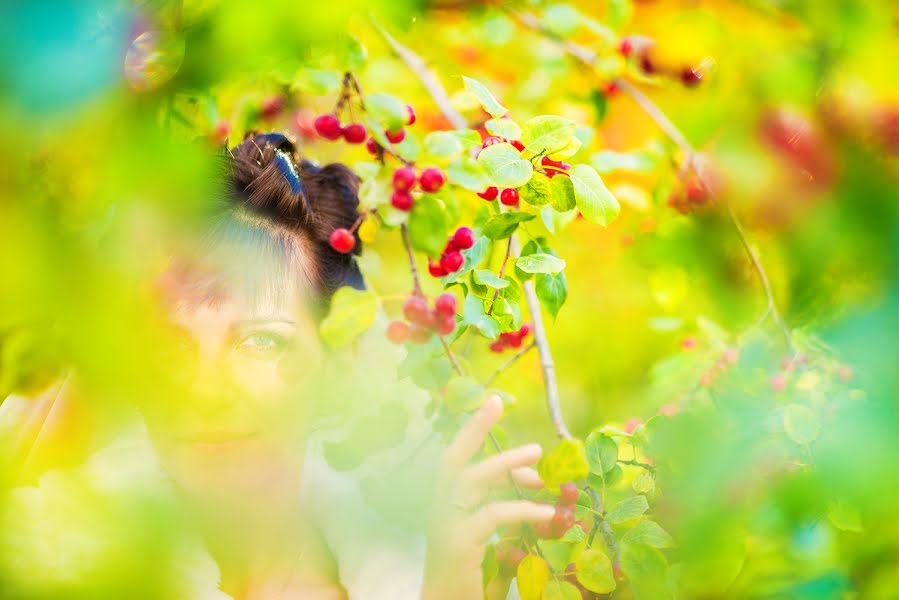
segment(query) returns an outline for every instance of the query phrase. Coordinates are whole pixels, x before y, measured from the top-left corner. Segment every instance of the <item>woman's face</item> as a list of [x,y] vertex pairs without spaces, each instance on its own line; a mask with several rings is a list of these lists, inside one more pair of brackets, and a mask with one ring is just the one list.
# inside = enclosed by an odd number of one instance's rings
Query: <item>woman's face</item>
[[171,360],[178,384],[173,398],[163,400],[146,412],[149,428],[167,471],[181,487],[208,495],[237,493],[298,478],[304,443],[304,421],[322,361],[322,354],[313,320],[295,296],[286,294],[284,301],[250,302],[225,292],[213,302],[174,301],[169,304],[170,334],[178,357]]

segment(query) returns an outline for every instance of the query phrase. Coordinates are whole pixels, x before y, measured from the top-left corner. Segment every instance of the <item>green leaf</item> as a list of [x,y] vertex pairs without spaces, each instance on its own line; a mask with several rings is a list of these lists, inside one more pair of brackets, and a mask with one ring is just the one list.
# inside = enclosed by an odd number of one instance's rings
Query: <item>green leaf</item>
[[623,573],[627,576],[636,597],[640,600],[667,600],[673,597],[671,591],[667,588],[668,568],[667,561],[659,550],[643,544],[630,543],[621,545],[620,562]]
[[510,282],[497,276],[496,274],[489,270],[474,270],[474,279],[479,283],[496,289],[502,289],[508,286]]
[[484,300],[471,293],[466,295],[463,305],[463,322],[475,326],[480,332],[483,335],[489,339],[495,339],[499,336],[500,330],[500,325],[496,318],[491,315],[487,315],[484,306]]
[[408,114],[405,103],[391,95],[383,93],[375,93],[366,96],[365,100],[366,112],[378,121],[383,124],[388,131],[396,131],[404,127],[408,119]]
[[622,543],[631,543],[644,544],[656,548],[670,548],[675,546],[674,541],[671,535],[655,522],[647,519],[644,519],[624,534],[621,539]]
[[474,95],[486,112],[495,118],[499,118],[508,113],[508,109],[501,105],[487,88],[477,80],[463,76],[464,86],[466,90]]
[[551,202],[554,209],[560,212],[566,212],[574,209],[577,205],[574,187],[570,177],[560,175],[550,179],[551,191]]
[[542,458],[538,467],[538,472],[545,484],[546,489],[557,494],[561,484],[586,477],[589,472],[589,468],[583,441],[574,438],[562,440],[557,447]]
[[634,491],[640,494],[647,494],[652,493],[655,487],[655,481],[652,473],[644,471],[640,473],[637,477],[635,477],[632,483],[632,487]]
[[602,594],[607,594],[613,591],[616,587],[612,564],[608,556],[602,551],[596,548],[591,548],[584,551],[576,560],[576,578],[586,588],[591,591]]
[[570,36],[581,24],[583,17],[581,13],[571,6],[567,4],[552,4],[543,11],[543,22],[547,29],[557,36],[564,37]]
[[530,180],[533,170],[533,166],[529,161],[521,159],[521,154],[510,143],[499,143],[487,147],[480,151],[477,160],[484,168],[492,184],[501,188],[517,188],[524,185]]
[[841,530],[859,533],[863,531],[860,514],[858,510],[852,506],[840,500],[836,500],[831,502],[828,508],[828,519],[834,527]]
[[463,148],[459,138],[447,132],[441,131],[434,131],[425,136],[424,141],[424,146],[427,153],[434,158],[443,159],[450,159],[455,157],[462,152]]
[[452,183],[474,192],[483,192],[490,184],[483,166],[470,157],[460,157],[450,164],[447,171],[448,180]]
[[542,595],[549,578],[549,574],[547,566],[544,560],[538,556],[529,553],[519,564],[516,573],[516,577],[518,592],[521,600],[542,600]]
[[550,203],[552,199],[552,194],[551,179],[542,173],[535,171],[527,184],[519,189],[520,198],[529,204],[539,206]]
[[293,86],[297,89],[303,92],[314,95],[322,95],[337,92],[341,86],[341,75],[336,71],[330,70],[308,69],[300,69],[294,78],[293,82]]
[[509,118],[501,118],[487,120],[484,125],[486,130],[491,134],[509,140],[518,140],[522,133],[522,129],[516,122]]
[[604,226],[609,224],[619,213],[620,207],[617,201],[607,188],[600,177],[593,168],[585,164],[580,164],[573,167],[570,173],[570,177],[573,184],[577,207],[586,219]]
[[548,155],[552,160],[558,160],[571,157],[578,153],[584,143],[578,137],[572,137],[564,147]]
[[543,154],[551,154],[565,148],[570,142],[575,133],[576,125],[573,121],[556,116],[548,115],[543,115],[532,118],[525,123],[522,129],[521,140],[525,147],[523,154],[531,156]]
[[480,148],[482,144],[481,135],[476,130],[470,129],[460,129],[456,130],[452,130],[445,132],[457,138],[466,150],[477,147]]
[[331,348],[339,348],[347,345],[374,324],[379,304],[378,297],[371,291],[358,290],[345,286],[338,289],[333,297],[329,312],[320,325],[320,333],[323,341]]
[[436,256],[444,249],[449,232],[449,217],[443,203],[435,197],[426,195],[418,198],[409,214],[408,227],[411,244],[414,248],[431,256]]
[[616,442],[611,437],[594,430],[586,437],[585,444],[588,461],[592,472],[600,476],[611,470],[616,466],[618,458],[618,447]]
[[367,60],[367,49],[355,36],[347,35],[338,49],[338,55],[345,70],[356,72],[361,71]]
[[567,581],[553,580],[546,585],[543,592],[542,600],[581,600],[581,593],[576,587]]
[[507,238],[512,235],[520,223],[534,219],[535,215],[529,213],[519,212],[509,212],[500,214],[493,217],[485,224],[482,230],[483,235],[490,239],[498,240]]
[[535,274],[536,273],[553,274],[562,271],[566,265],[565,261],[550,254],[537,253],[519,257],[516,261],[516,267],[527,273]]
[[567,298],[567,279],[564,272],[552,274],[537,274],[535,278],[535,289],[538,299],[544,307],[555,320],[559,311],[564,304]]
[[803,405],[793,403],[784,408],[783,419],[785,432],[789,438],[797,444],[804,445],[809,443],[817,438],[819,433],[820,427],[818,420],[814,412],[809,408]]
[[463,377],[456,377],[450,380],[446,387],[445,395],[446,407],[449,412],[454,413],[470,412],[480,406],[484,401],[484,389],[477,381],[470,377],[465,376]]
[[645,496],[639,495],[633,497],[627,498],[618,503],[609,510],[606,516],[609,523],[614,524],[618,524],[638,518],[648,510],[649,506]]

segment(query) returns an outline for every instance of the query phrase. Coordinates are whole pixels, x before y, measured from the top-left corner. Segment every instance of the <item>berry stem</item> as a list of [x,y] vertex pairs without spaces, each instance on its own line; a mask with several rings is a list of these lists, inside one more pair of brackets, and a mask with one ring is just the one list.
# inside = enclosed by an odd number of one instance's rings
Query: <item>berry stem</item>
[[401,225],[401,233],[404,245],[406,249],[409,261],[414,286],[413,289],[414,293],[420,295],[422,292],[418,272],[415,263],[407,226],[404,222]]
[[535,342],[532,342],[522,348],[515,354],[499,367],[489,376],[483,381],[482,386],[487,387],[500,375],[517,361],[521,357],[536,346]]
[[[512,245],[512,237],[510,236],[503,261],[500,267],[498,274],[499,278],[503,278],[506,267],[511,253]],[[499,289],[497,288],[494,293],[490,307],[486,313],[489,317],[492,313],[499,294]]]
[[651,473],[655,474],[655,468],[651,465],[641,462],[637,460],[623,460],[619,459],[617,463],[639,467],[644,469]]

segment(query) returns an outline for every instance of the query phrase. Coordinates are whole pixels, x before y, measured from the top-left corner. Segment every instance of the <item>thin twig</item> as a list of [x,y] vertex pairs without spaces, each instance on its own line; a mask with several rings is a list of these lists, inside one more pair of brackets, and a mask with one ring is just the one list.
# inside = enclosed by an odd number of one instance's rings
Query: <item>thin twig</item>
[[[505,255],[498,273],[499,278],[503,278],[506,267],[511,253],[512,243],[511,235],[510,237],[507,246]],[[486,314],[491,315],[494,309],[500,291],[498,287],[495,291],[491,304]]]
[[407,252],[414,285],[414,293],[418,295],[422,293],[420,282],[417,269],[415,265],[414,257],[408,232],[407,224],[403,223],[401,225],[401,233],[404,245]]
[[464,371],[461,367],[456,358],[454,354],[443,336],[439,336],[439,338],[446,354],[455,372],[460,376],[464,376]]
[[484,381],[482,384],[483,387],[487,387],[501,374],[515,363],[515,362],[537,345],[532,341],[531,343],[521,349],[498,368],[488,377]]
[[619,459],[617,463],[633,466],[639,467],[644,469],[651,473],[655,473],[655,468],[651,465],[647,463],[642,462],[635,460],[623,460]]
[[382,36],[395,53],[399,56],[416,75],[454,129],[461,129],[467,127],[467,121],[453,106],[445,89],[437,76],[427,66],[424,61],[415,53],[400,43],[375,20],[373,16],[370,16],[371,24]]

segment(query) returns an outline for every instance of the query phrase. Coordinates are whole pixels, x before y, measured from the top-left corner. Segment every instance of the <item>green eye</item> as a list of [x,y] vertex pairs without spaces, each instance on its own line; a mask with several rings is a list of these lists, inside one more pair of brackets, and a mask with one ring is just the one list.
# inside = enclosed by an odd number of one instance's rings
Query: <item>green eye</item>
[[244,337],[238,344],[236,349],[245,354],[258,357],[268,357],[277,355],[284,351],[288,344],[286,339],[279,335],[268,332],[255,332]]

